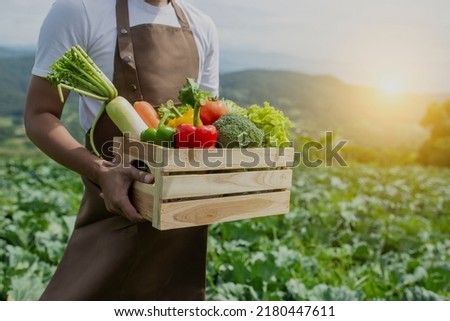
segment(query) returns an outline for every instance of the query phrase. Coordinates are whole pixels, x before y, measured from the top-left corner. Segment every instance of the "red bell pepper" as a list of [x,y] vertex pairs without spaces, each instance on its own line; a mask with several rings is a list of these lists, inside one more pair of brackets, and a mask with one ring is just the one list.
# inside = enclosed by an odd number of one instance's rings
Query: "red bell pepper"
[[200,116],[200,108],[201,102],[197,100],[194,105],[194,118],[193,125],[189,124],[181,124],[176,127],[175,140],[175,146],[178,148],[210,148],[215,147],[217,139],[217,131],[214,125],[201,125]]
[[187,124],[181,124],[177,126],[175,136],[175,146],[178,148],[208,148],[215,147],[217,139],[217,132],[216,128],[212,125],[205,125],[197,127],[193,125]]

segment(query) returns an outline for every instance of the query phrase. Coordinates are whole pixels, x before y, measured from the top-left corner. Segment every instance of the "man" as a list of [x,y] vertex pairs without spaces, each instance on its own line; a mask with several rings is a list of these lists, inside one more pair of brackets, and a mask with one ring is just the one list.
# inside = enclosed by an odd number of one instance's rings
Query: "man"
[[[145,221],[132,205],[128,197],[128,190],[133,181],[152,182],[151,175],[129,166],[113,166],[106,159],[111,156],[103,146],[121,133],[106,114],[102,115],[95,129],[95,142],[97,149],[103,151],[103,160],[90,153],[91,145],[81,146],[70,134],[60,120],[63,108],[56,91],[45,78],[50,69],[50,65],[72,46],[80,45],[113,82],[121,95],[130,101],[145,100],[157,106],[169,99],[177,100],[177,93],[187,77],[197,79],[203,89],[218,95],[218,47],[217,32],[211,19],[189,4],[173,0],[56,0],[42,26],[25,109],[25,125],[29,138],[51,158],[82,175],[85,191],[73,232],[62,260],[41,299],[46,300],[203,300],[205,293],[205,274],[207,227],[172,230],[163,232],[153,229],[150,222]],[[80,99],[80,119],[83,127],[87,132],[100,108],[100,103],[84,97]]]

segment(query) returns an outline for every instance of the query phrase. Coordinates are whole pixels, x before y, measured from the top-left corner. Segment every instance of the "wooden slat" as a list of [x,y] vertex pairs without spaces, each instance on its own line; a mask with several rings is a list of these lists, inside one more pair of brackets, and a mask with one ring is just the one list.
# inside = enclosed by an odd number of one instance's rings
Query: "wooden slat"
[[129,163],[133,160],[137,159],[139,160],[146,161],[154,167],[159,168],[164,167],[164,150],[168,150],[160,146],[149,143],[134,140],[130,140],[129,138],[118,137],[114,137],[113,152],[114,155],[120,158],[120,161],[124,163]]
[[[116,162],[130,163],[134,160],[144,161],[155,178],[155,185],[134,182],[131,195],[132,202],[145,218],[151,221],[154,227],[163,230],[224,222],[285,213],[289,212],[289,190],[271,192],[267,190],[287,189],[291,186],[292,170],[284,168],[292,165],[295,151],[291,148],[281,149],[272,148],[242,149],[169,149],[142,142],[130,141],[115,138],[114,147]],[[277,169],[256,171],[238,171],[243,168],[273,168]],[[186,171],[187,174],[168,175],[168,173]],[[191,197],[196,199],[174,201],[174,199]],[[223,170],[219,173],[207,173],[211,170]],[[243,195],[225,196],[239,193]],[[169,202],[164,200],[173,199]],[[188,173],[195,171],[199,173]]]
[[221,222],[226,222],[244,219],[287,213],[289,210],[290,191],[279,192],[255,194],[208,199],[197,200],[165,203],[161,204],[161,214],[159,226],[154,226],[162,230],[188,227],[211,224]]
[[132,194],[132,203],[139,211],[145,218],[153,222],[153,224],[158,224],[160,217],[161,196],[163,187],[162,180],[162,171],[153,169],[152,173],[154,176],[154,184],[149,184],[136,181],[133,183]]
[[164,170],[166,172],[194,171],[205,170],[220,170],[250,168],[266,168],[287,167],[292,165],[294,158],[294,148],[288,148],[281,149],[277,148],[257,148],[241,149],[237,148],[227,149],[214,149],[166,149],[164,152],[165,163]]
[[[153,215],[154,213],[159,214],[154,211],[155,204],[159,204],[159,200],[155,203],[155,198],[152,193],[154,193],[155,189],[154,186],[138,182],[134,182],[132,190],[130,197],[131,202],[143,216],[145,218],[150,221],[154,222]],[[159,217],[155,222],[155,224],[159,224]]]
[[294,148],[255,148],[241,149],[237,148],[227,149],[214,148],[208,149],[176,149],[166,148],[143,142],[126,140],[122,138],[115,138],[114,153],[120,156],[125,163],[129,162],[134,159],[145,160],[157,168],[161,168],[165,172],[197,171],[214,170],[220,170],[244,168],[265,168],[288,167],[293,165],[294,157]]
[[163,187],[161,197],[163,200],[170,199],[227,194],[286,189],[291,186],[292,176],[292,169],[284,169],[282,170],[268,170],[241,172],[228,172],[216,174],[201,174],[166,176],[163,177]]

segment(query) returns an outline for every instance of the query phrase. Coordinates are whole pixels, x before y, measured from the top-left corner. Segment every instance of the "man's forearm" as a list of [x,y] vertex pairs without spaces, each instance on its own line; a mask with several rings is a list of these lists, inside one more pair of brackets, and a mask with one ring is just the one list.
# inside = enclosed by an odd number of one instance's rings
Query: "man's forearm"
[[[33,143],[51,158],[66,167],[89,179],[100,186],[105,205],[109,211],[123,216],[133,222],[142,222],[146,220],[138,213],[129,200],[128,193],[130,187],[134,181],[149,183],[154,179],[151,174],[141,171],[131,166],[112,166],[94,155],[82,145],[76,141],[61,122],[60,117],[62,113],[63,105],[60,100],[57,91],[45,79],[33,76],[30,83],[26,104],[24,120],[27,134]],[[67,91],[64,96],[67,97]]]
[[[102,169],[102,160],[95,156],[82,145],[76,141],[56,116],[49,113],[42,113],[29,116],[25,118],[26,128],[27,134],[32,142],[45,153],[54,160],[66,167],[88,178],[94,182],[98,183],[98,174]],[[46,127],[46,131],[41,129]]]

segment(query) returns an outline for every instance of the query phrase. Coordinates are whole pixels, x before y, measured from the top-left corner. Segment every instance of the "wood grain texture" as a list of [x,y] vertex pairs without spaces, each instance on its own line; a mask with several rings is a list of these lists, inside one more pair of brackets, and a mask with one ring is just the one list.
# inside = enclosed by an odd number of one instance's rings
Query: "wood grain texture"
[[160,168],[164,172],[200,171],[242,169],[243,168],[275,168],[292,166],[294,159],[294,148],[252,148],[244,149],[234,148],[228,149],[224,148],[198,149],[180,149],[166,148],[148,143],[119,138],[115,138],[114,149],[114,154],[120,155],[123,162],[128,163],[133,159],[146,160],[156,168]]
[[292,176],[292,169],[283,169],[281,170],[249,171],[250,172],[228,172],[215,174],[191,175],[185,175],[167,176],[163,177],[163,185],[161,197],[163,200],[168,199],[218,195],[259,191],[286,189],[291,186]]
[[[131,190],[130,197],[131,202],[136,208],[143,216],[145,218],[150,221],[154,222],[153,218],[155,211],[154,212],[155,207],[155,198],[153,194],[155,190],[154,186],[146,184],[139,182],[135,182]],[[159,219],[158,217],[154,224],[159,224]],[[156,203],[159,203],[159,199],[158,201]]]
[[254,194],[207,199],[165,203],[161,204],[161,209],[160,224],[156,227],[162,230],[212,224],[213,223],[226,222],[265,216],[280,214],[285,214],[289,211],[290,191],[282,191],[280,192]]
[[131,164],[136,160],[142,161],[154,176],[154,184],[134,183],[130,195],[132,203],[145,218],[151,221],[154,227],[163,230],[210,224],[287,213],[289,209],[290,194],[289,190],[292,179],[292,171],[289,167],[294,161],[294,152],[293,148],[215,149],[170,149],[143,142],[131,141],[115,138],[114,145],[116,161]]

